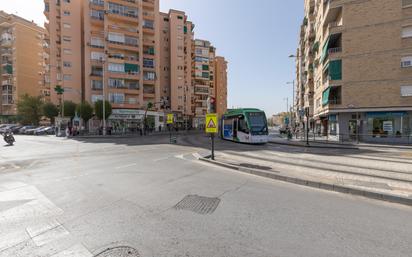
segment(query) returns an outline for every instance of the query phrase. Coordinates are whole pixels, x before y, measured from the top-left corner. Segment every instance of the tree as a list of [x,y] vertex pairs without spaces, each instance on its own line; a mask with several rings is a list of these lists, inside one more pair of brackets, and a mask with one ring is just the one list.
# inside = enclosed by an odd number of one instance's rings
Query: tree
[[26,95],[21,96],[17,104],[17,108],[18,114],[21,118],[21,122],[24,124],[31,124],[36,125],[38,124],[41,117],[42,111],[42,104],[41,97],[39,96],[29,96],[28,94],[24,94]]
[[[95,103],[95,113],[97,117],[101,120],[103,119],[103,102],[104,101],[100,100]],[[105,101],[105,111],[106,117],[105,117],[107,120],[112,113],[112,107],[110,103],[111,102]]]
[[74,118],[76,111],[76,104],[74,102],[70,101],[64,101],[64,116],[66,117],[70,117],[71,119]]
[[87,124],[89,120],[93,117],[93,107],[87,102],[82,102],[81,104],[77,105],[77,106],[76,110],[79,115],[83,120],[87,128]]
[[143,129],[144,131],[144,135],[146,135],[146,133],[148,125],[147,114],[148,110],[151,110],[153,107],[154,106],[153,103],[149,102],[148,101],[146,108],[144,116],[144,124]]
[[42,106],[43,114],[43,115],[50,119],[51,123],[54,124],[54,120],[57,115],[58,117],[59,111],[59,110],[57,106],[52,103],[48,102],[50,103],[46,103]]

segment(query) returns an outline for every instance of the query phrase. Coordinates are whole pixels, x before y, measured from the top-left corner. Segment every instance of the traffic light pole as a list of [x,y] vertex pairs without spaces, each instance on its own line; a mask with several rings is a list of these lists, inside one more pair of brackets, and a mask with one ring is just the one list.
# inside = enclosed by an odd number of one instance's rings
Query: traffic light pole
[[214,142],[215,134],[213,133],[209,134],[211,135],[211,159],[214,160],[215,160],[214,147],[215,149]]

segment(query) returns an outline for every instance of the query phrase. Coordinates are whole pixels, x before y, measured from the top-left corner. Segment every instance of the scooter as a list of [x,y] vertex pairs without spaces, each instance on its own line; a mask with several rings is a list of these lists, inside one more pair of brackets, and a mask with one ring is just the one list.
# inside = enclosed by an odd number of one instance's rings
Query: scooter
[[10,132],[6,132],[5,134],[4,132],[3,138],[6,143],[11,146],[14,144],[15,140],[15,139],[12,133]]

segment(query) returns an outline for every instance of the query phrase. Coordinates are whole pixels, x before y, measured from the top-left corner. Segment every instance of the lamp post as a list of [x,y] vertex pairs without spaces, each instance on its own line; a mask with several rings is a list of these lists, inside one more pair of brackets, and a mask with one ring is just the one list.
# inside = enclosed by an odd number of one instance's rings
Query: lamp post
[[[295,80],[291,81],[293,82],[289,82],[285,83],[288,85],[292,85],[293,90],[292,91],[293,95],[291,96],[293,96],[292,103],[292,112],[290,114],[290,120],[294,127],[295,123],[294,121],[295,107]],[[293,120],[293,124],[292,122]]]

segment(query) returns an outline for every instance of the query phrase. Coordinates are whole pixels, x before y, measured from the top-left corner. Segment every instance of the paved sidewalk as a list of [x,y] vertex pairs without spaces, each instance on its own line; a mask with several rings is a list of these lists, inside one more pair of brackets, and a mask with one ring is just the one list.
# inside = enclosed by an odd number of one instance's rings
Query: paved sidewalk
[[[352,149],[356,149],[369,147],[370,148],[389,148],[404,149],[408,149],[412,150],[412,145],[393,145],[365,143],[358,143],[360,144],[347,142],[342,143],[333,141],[317,140],[316,142],[312,141],[309,141],[309,147],[324,148],[331,148]],[[299,139],[293,139],[289,140],[285,138],[277,137],[270,137],[270,143],[276,144],[287,145],[295,146],[306,147],[306,141]]]
[[380,158],[361,165],[352,162],[341,157],[336,157],[339,163],[338,165],[334,161],[325,160],[325,157],[319,156],[308,155],[304,158],[298,158],[294,159],[278,153],[272,153],[270,158],[265,157],[262,153],[256,152],[239,153],[232,151],[225,151],[217,154],[214,162],[205,156],[201,160],[242,172],[269,178],[326,190],[352,194],[412,206],[412,160],[404,159],[401,163],[385,162],[385,158]]

